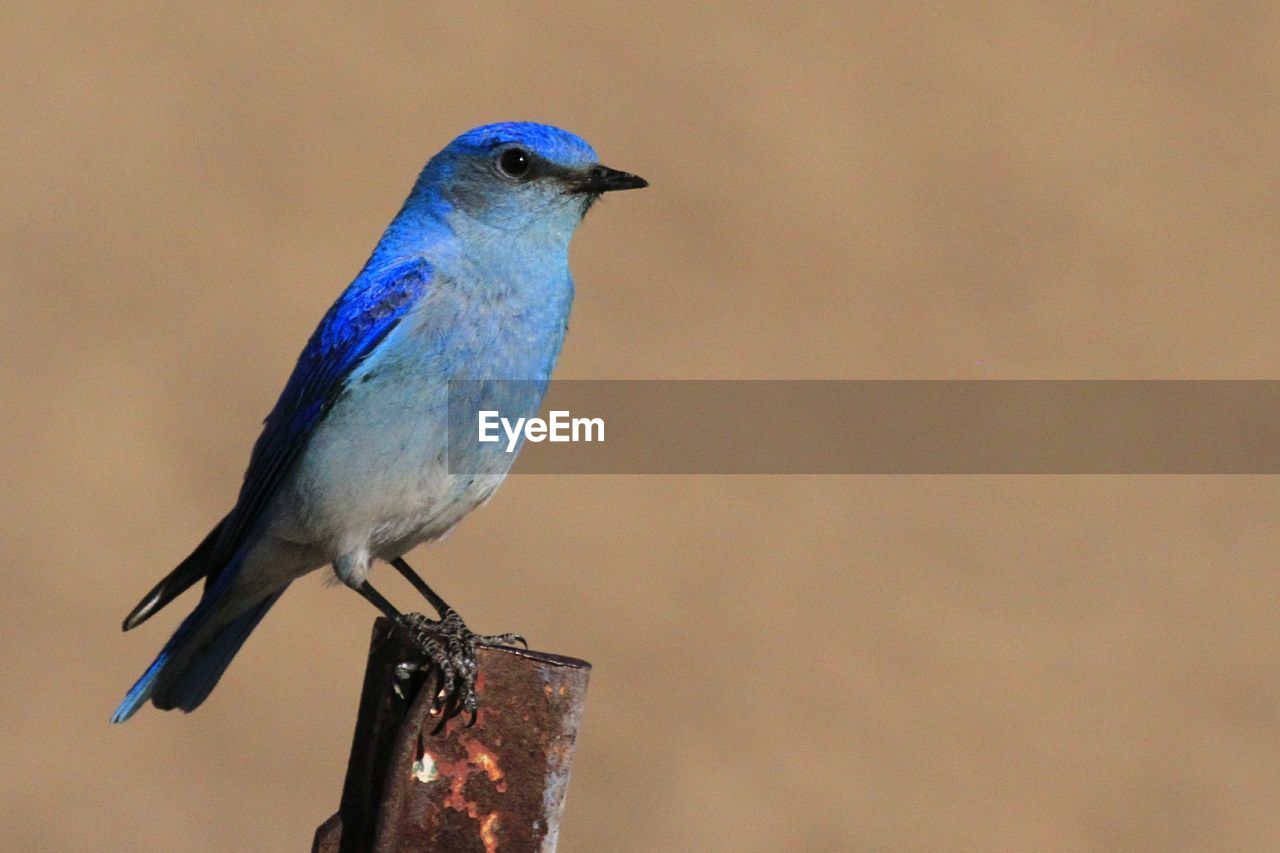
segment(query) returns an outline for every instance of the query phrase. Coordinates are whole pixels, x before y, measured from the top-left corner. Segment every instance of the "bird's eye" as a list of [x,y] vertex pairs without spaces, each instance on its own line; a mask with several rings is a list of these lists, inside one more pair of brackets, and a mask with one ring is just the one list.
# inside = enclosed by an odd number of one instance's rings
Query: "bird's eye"
[[509,148],[500,154],[497,161],[498,169],[507,177],[519,179],[527,176],[531,167],[531,157],[525,150],[518,148]]

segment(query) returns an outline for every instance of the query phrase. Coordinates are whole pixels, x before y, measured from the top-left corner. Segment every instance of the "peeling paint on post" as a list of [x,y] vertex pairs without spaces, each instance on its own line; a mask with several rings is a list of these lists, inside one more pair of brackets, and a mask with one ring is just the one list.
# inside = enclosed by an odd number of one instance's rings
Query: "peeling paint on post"
[[406,689],[396,678],[396,666],[418,656],[387,619],[379,619],[375,624],[348,770],[339,811],[317,829],[312,853],[443,851],[498,853],[554,851],[591,667],[582,660],[503,647],[480,647],[477,652],[479,713],[475,727],[466,728],[466,714],[451,720],[437,737],[431,734],[439,719],[430,715],[430,692],[422,690],[424,676],[415,676]]

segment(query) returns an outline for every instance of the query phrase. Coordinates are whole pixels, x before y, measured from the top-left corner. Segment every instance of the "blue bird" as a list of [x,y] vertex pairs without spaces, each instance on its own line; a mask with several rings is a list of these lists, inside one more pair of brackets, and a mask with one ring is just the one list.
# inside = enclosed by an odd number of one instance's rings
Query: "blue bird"
[[[436,672],[447,713],[476,712],[474,643],[522,641],[515,635],[477,636],[401,557],[419,543],[438,538],[491,496],[515,457],[503,450],[446,461],[449,381],[477,379],[524,380],[512,417],[535,416],[563,342],[573,294],[568,243],[587,211],[603,192],[648,186],[642,178],[601,165],[591,146],[573,133],[538,123],[499,123],[468,130],[429,161],[362,270],[323,318],[301,354],[254,447],[236,504],[184,561],[150,591],[124,621],[124,631],[136,627],[200,579],[205,585],[200,601],[117,708],[111,721],[125,722],[148,700],[158,709],[192,711],[205,700],[247,637],[293,580],[325,566],[412,636]],[[368,583],[368,575],[375,559],[390,562],[432,605],[440,619],[401,613]]]

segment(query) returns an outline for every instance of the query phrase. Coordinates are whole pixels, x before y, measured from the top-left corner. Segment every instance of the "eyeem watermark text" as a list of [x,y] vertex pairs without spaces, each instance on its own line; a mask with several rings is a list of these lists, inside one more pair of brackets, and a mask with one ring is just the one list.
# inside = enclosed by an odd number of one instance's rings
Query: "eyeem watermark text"
[[506,452],[511,453],[518,447],[522,434],[525,440],[536,443],[544,441],[557,442],[603,442],[605,437],[605,424],[603,418],[572,417],[570,411],[556,410],[549,412],[549,419],[518,417],[513,424],[510,419],[502,417],[498,410],[480,410],[478,414],[478,441],[485,443],[496,443],[502,439],[499,430],[506,435]]

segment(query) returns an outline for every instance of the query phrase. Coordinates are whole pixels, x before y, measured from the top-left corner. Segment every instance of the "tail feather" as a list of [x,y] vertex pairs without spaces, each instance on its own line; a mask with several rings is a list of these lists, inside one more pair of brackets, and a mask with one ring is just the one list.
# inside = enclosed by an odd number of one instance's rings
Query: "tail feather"
[[159,655],[142,676],[130,689],[111,717],[111,723],[116,724],[125,722],[132,716],[150,699],[157,679],[169,659],[167,648]]
[[182,624],[143,675],[128,692],[111,717],[111,723],[124,723],[149,700],[162,711],[177,708],[190,712],[205,700],[251,632],[284,591],[280,590],[218,630],[212,638],[191,655],[186,652],[197,628],[208,614],[205,606],[198,607]]
[[274,594],[216,631],[211,638],[201,630],[222,599],[236,574],[244,555],[238,554],[219,571],[195,608],[183,621],[151,665],[129,691],[112,716],[112,723],[123,723],[149,700],[163,709],[175,707],[192,710],[206,697],[249,634],[281,593]]
[[225,517],[202,541],[188,557],[167,575],[136,605],[123,622],[123,630],[128,631],[144,622],[201,578],[211,574],[214,547],[225,522]]
[[221,628],[207,644],[188,659],[173,662],[182,666],[176,670],[171,666],[161,672],[151,692],[151,698],[156,707],[162,710],[177,708],[189,713],[203,703],[218,682],[233,658],[250,634],[283,592],[282,590],[260,602],[251,609]]

